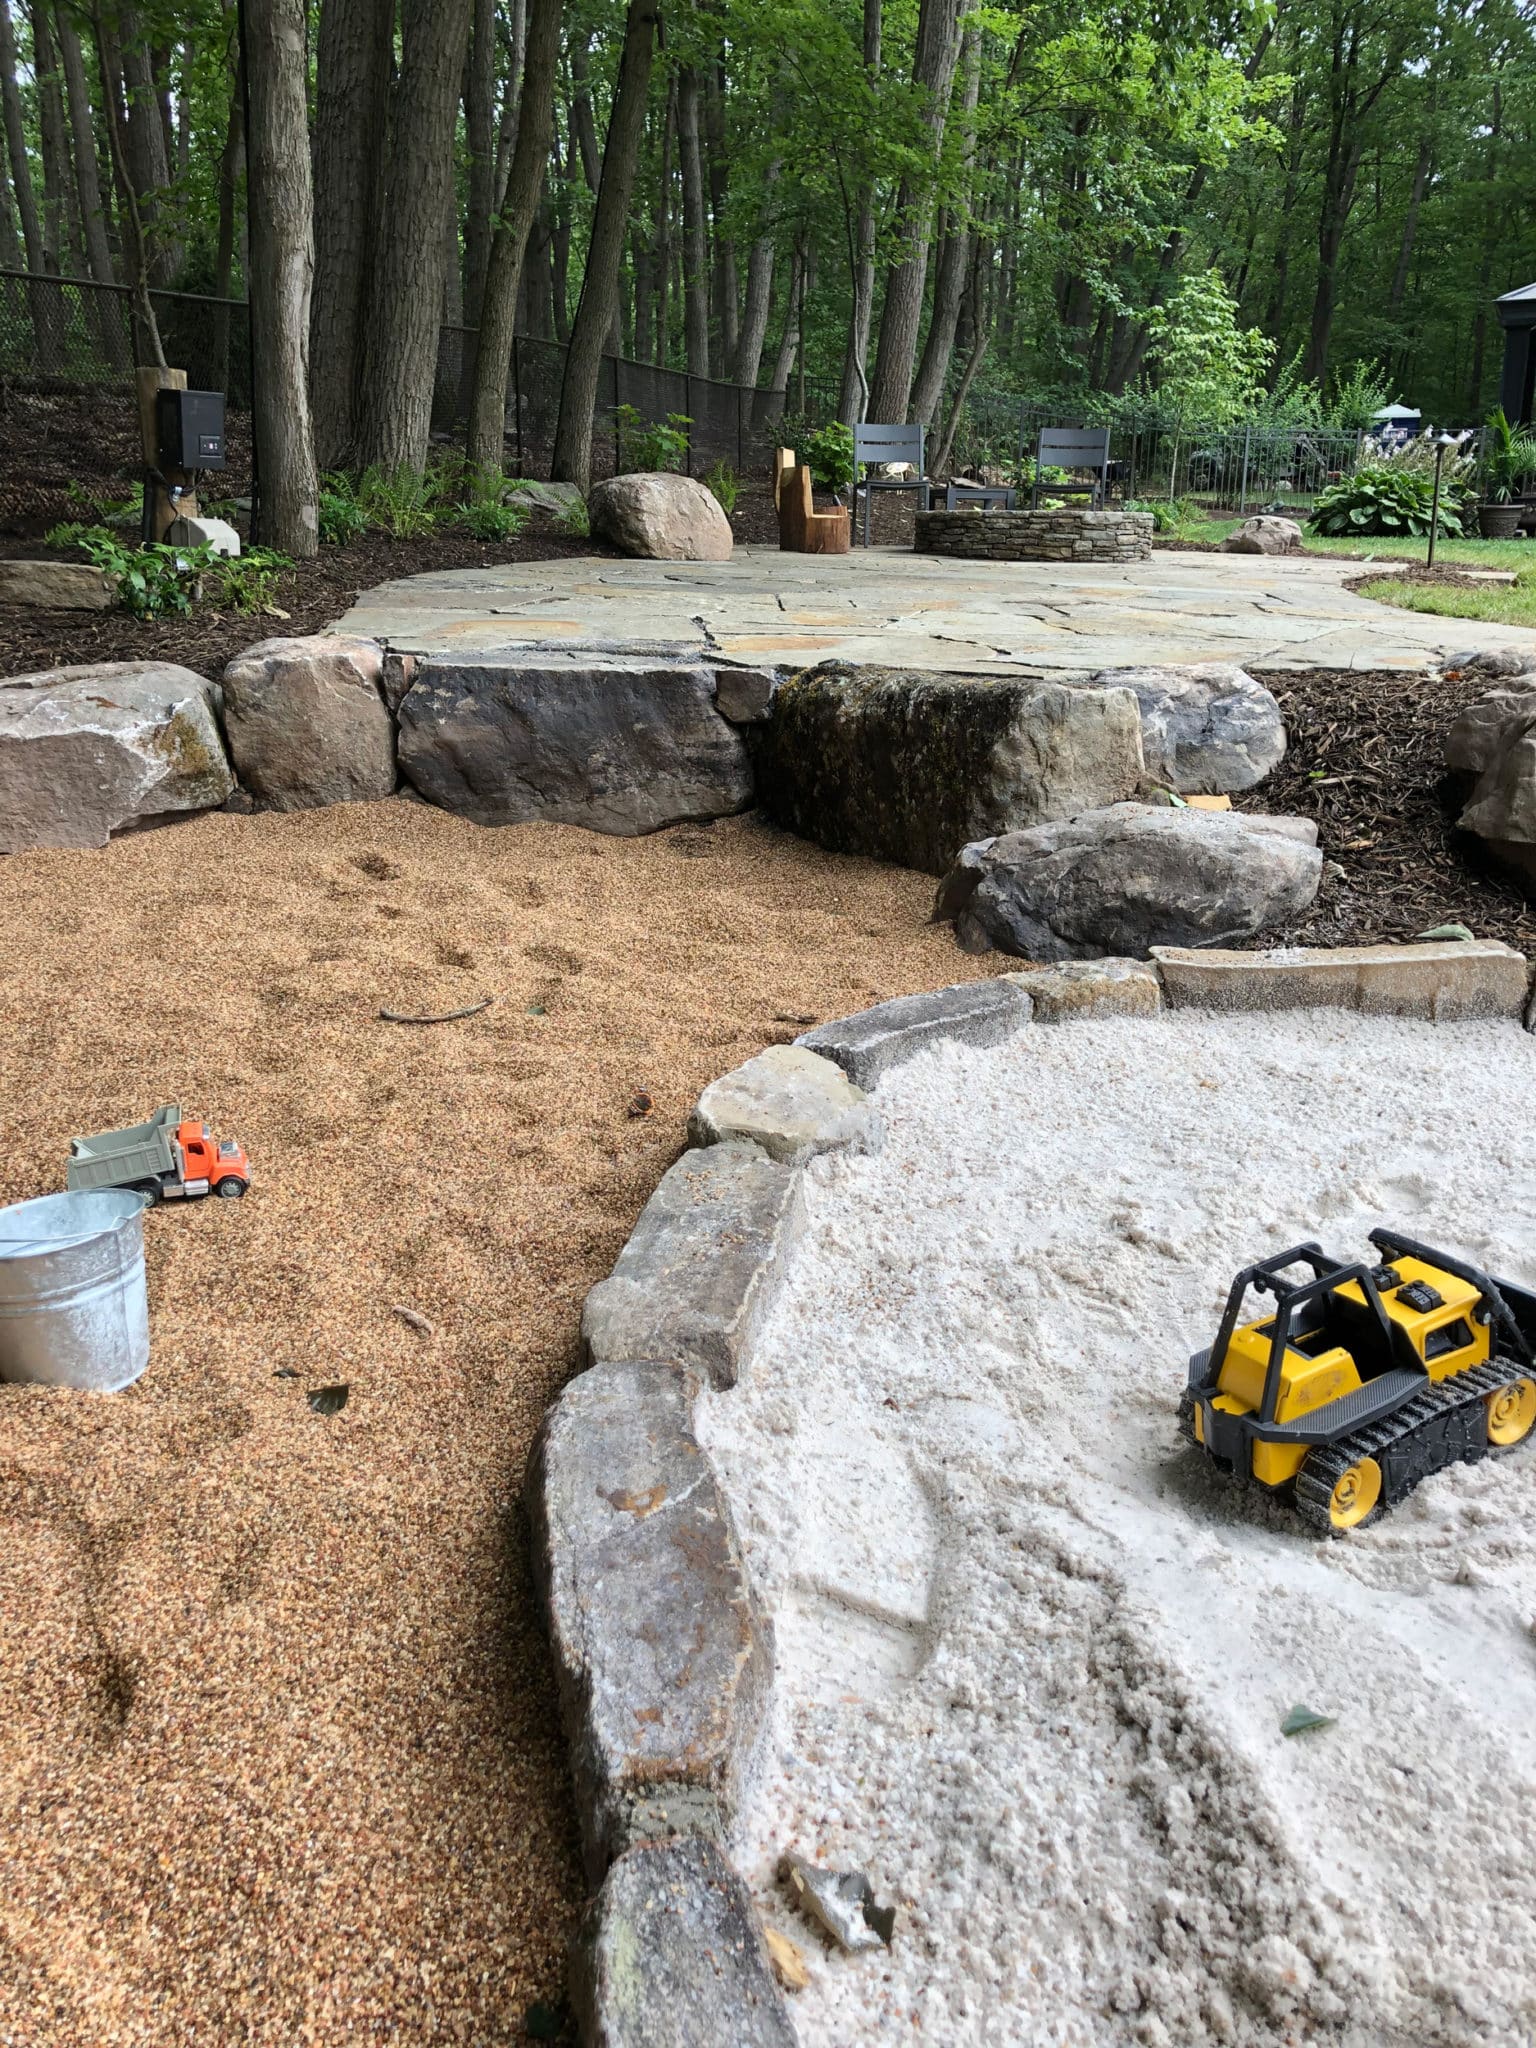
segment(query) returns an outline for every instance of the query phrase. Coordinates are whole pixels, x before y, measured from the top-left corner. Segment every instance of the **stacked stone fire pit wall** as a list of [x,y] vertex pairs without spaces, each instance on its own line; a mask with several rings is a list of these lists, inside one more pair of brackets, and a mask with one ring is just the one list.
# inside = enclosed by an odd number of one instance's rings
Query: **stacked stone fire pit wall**
[[1150,557],[1154,523],[1151,514],[1069,508],[998,510],[971,508],[919,512],[916,516],[915,552],[963,558],[1008,561],[1074,561],[1115,563],[1130,563]]
[[686,2048],[713,2041],[745,2048],[792,2048],[796,2037],[746,1886],[729,1861],[728,1845],[742,1785],[750,1776],[773,1685],[772,1625],[756,1601],[725,1496],[692,1427],[693,1401],[704,1385],[726,1392],[751,1373],[758,1336],[806,1227],[799,1179],[815,1153],[879,1144],[879,1114],[865,1093],[886,1073],[936,1042],[994,1045],[1025,1030],[1099,1016],[1153,1017],[1165,1007],[1228,1011],[1328,1007],[1437,1022],[1503,1018],[1533,1023],[1526,958],[1496,941],[1241,952],[1155,948],[1153,961],[1079,960],[895,1000],[807,1031],[793,1046],[773,1046],[706,1088],[689,1123],[690,1148],[661,1181],[610,1277],[591,1290],[582,1316],[583,1369],[547,1413],[534,1447],[525,1486],[537,1581],[554,1652],[593,1899],[573,1961],[573,1996],[585,2042],[607,2048]]

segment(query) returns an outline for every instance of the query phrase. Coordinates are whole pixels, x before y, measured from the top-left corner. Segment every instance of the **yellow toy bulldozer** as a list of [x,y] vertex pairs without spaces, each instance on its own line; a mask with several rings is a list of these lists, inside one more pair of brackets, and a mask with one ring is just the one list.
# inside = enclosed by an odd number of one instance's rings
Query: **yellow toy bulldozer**
[[[1536,1424],[1536,1294],[1385,1228],[1369,1234],[1386,1262],[1372,1267],[1336,1261],[1310,1241],[1242,1270],[1232,1284],[1215,1344],[1192,1358],[1179,1416],[1182,1432],[1236,1478],[1291,1497],[1301,1519],[1330,1536],[1346,1533],[1403,1499],[1422,1478],[1451,1464],[1510,1449],[1527,1438]],[[1239,1324],[1249,1287],[1275,1297],[1273,1316]],[[1299,1281],[1284,1277],[1298,1266],[1310,1269]]]

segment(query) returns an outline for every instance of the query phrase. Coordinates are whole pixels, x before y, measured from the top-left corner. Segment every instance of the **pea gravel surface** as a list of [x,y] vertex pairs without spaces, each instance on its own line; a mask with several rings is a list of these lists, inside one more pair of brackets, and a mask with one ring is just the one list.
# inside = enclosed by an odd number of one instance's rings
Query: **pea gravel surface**
[[[402,799],[287,816],[218,814],[119,839],[103,851],[26,854],[0,864],[0,1201],[59,1187],[70,1137],[138,1120],[170,1100],[248,1146],[255,1181],[246,1201],[161,1207],[146,1218],[153,1357],[141,1382],[115,1397],[0,1387],[0,2043],[5,2048],[169,2048],[169,2044],[502,2043],[559,2013],[581,1890],[551,1667],[531,1604],[519,1483],[536,1421],[574,1366],[579,1309],[682,1143],[687,1110],[706,1081],[809,1021],[984,971],[927,922],[932,879],[826,855],[745,817],[628,842],[555,826],[486,831]],[[376,1014],[452,1010],[489,994],[496,1004],[462,1022],[413,1028]],[[322,1415],[307,1396],[344,1383],[346,1406]]]

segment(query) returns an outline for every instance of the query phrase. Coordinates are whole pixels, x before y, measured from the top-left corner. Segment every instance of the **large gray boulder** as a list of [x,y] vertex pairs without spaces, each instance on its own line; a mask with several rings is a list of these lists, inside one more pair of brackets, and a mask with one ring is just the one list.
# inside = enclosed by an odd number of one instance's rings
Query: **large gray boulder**
[[219,683],[177,664],[155,659],[139,659],[120,662],[69,664],[0,679],[0,690],[47,690],[62,684],[78,682],[114,688],[125,681],[147,679],[168,689],[200,689],[216,716],[222,712],[223,693]]
[[779,823],[831,850],[866,854],[934,874],[945,873],[962,846],[979,838],[1074,815],[1132,795],[1143,776],[1140,717],[1133,691],[1112,687],[1094,690],[1014,677],[985,677],[829,663],[791,678],[775,694],[771,718],[758,732],[756,751],[760,799]]
[[1260,782],[1284,757],[1287,737],[1278,702],[1271,692],[1239,666],[1220,662],[1190,665],[1148,666],[1103,670],[1089,677],[1087,687],[1130,689],[1140,708],[1143,756],[1148,777],[1182,795],[1242,792]]
[[1039,962],[1091,958],[1108,953],[1144,958],[1151,947],[1223,945],[1248,938],[1301,912],[1316,896],[1322,865],[1313,821],[1122,803],[1075,818],[967,846],[939,890],[934,918],[955,920],[958,941],[972,952],[994,948]]
[[0,689],[0,853],[44,847],[103,847],[113,832],[176,814],[217,807],[226,801],[235,787],[212,706],[214,687],[203,678],[177,666],[133,663],[76,671],[69,680],[39,687]]
[[399,762],[404,777],[428,800],[486,826],[547,820],[625,836],[646,833],[683,820],[712,818],[742,810],[752,799],[752,773],[743,738],[714,708],[712,673],[706,669],[626,666],[621,660],[584,666],[521,667],[492,656],[483,661],[423,659],[399,708]]
[[714,496],[698,480],[682,475],[660,472],[624,474],[596,484],[587,503],[591,534],[634,556],[671,560],[726,560],[732,554],[733,538],[730,522]]
[[1303,530],[1297,522],[1288,518],[1270,515],[1257,515],[1247,519],[1221,543],[1221,552],[1255,555],[1283,555],[1302,552]]
[[228,664],[224,673],[225,726],[230,752],[242,785],[269,808],[286,811],[390,796],[396,781],[394,725],[381,691],[383,649],[373,640],[343,636],[316,635],[269,639],[252,646]]

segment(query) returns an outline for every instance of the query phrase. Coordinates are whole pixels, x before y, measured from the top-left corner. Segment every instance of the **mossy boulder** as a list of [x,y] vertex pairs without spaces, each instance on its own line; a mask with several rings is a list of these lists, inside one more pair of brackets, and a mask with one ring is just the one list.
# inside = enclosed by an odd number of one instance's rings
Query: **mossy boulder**
[[833,851],[867,854],[936,875],[946,872],[962,846],[975,840],[1073,816],[1132,795],[1143,774],[1139,706],[1131,689],[1083,689],[1017,676],[979,676],[829,663],[791,678],[774,696],[771,719],[755,733],[760,801],[777,822]]

